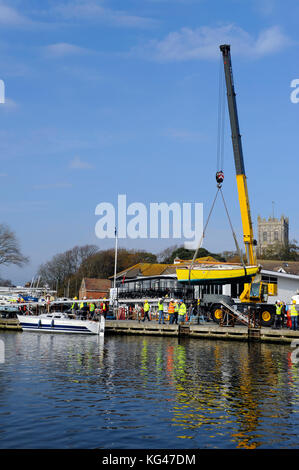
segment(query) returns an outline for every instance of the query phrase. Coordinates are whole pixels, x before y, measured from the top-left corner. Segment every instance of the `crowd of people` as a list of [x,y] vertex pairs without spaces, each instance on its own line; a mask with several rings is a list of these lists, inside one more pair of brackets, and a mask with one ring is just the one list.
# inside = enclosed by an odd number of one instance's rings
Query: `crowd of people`
[[[164,324],[167,317],[170,324],[177,324],[183,321],[185,321],[193,317],[197,319],[197,323],[207,320],[201,311],[199,299],[187,307],[185,303],[182,299],[176,300],[172,298],[169,302],[165,302],[161,297],[158,302],[158,307],[153,309],[146,299],[143,306],[143,322],[146,320],[151,321],[150,313],[156,313],[158,317],[158,324]],[[298,314],[299,316],[299,305],[296,304],[296,300],[293,300],[291,305],[288,305],[284,302],[277,300],[276,304],[276,310],[273,325],[273,329],[288,328],[295,331],[299,329]]]
[[291,329],[295,331],[298,330],[298,317],[299,305],[296,305],[296,300],[292,301],[291,305],[287,305],[284,301],[276,300],[276,307],[275,318],[273,328],[278,329],[286,327]]
[[[170,299],[169,303],[164,302],[161,297],[158,301],[158,307],[156,311],[158,315],[158,324],[165,324],[166,317],[168,318],[169,324],[177,324],[182,322],[186,320],[187,308],[186,304],[185,304],[184,300],[180,299],[176,300]],[[151,308],[149,304],[148,300],[145,300],[143,307],[143,311],[144,313],[142,322],[146,320],[151,321],[150,314]]]
[[88,301],[86,297],[79,301],[77,297],[74,297],[74,301],[70,309],[72,314],[83,317],[83,318],[92,320],[97,319],[98,315],[101,314],[106,318],[107,314],[109,310],[109,304],[107,301],[99,299],[98,303],[93,301]]

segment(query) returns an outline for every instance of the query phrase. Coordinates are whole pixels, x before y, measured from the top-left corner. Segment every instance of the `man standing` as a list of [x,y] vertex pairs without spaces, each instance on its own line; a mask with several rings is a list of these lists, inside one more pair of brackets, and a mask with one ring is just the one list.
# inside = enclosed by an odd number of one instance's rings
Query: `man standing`
[[72,314],[76,314],[76,312],[78,309],[78,303],[74,301],[78,300],[76,296],[75,296],[73,300],[74,300],[73,304],[71,306],[71,310]]
[[92,301],[89,305],[89,317],[91,320],[94,316],[95,309],[95,305]]
[[144,307],[143,306],[144,313],[144,317],[142,321],[144,322],[147,317],[148,322],[149,320],[150,322],[150,319],[149,314],[150,306],[147,300],[145,300]]
[[275,319],[274,328],[276,328],[276,329],[281,327],[281,323],[282,309],[282,304],[279,299],[278,301],[277,299],[276,304],[276,308]]
[[186,313],[186,306],[183,300],[180,300],[179,303],[178,320],[179,324],[180,323],[185,321]]
[[173,320],[173,324],[178,324],[178,318],[179,304],[177,300],[174,304],[174,309]]
[[298,312],[296,308],[296,300],[293,300],[292,303],[290,311],[291,316],[292,330],[296,331],[298,328]]
[[159,324],[162,323],[164,324],[165,323],[164,320],[164,312],[163,299],[159,299],[158,304],[158,310],[159,320]]
[[169,324],[173,324],[174,320],[174,312],[175,310],[174,299],[170,299],[172,300],[169,302],[168,310],[169,318]]

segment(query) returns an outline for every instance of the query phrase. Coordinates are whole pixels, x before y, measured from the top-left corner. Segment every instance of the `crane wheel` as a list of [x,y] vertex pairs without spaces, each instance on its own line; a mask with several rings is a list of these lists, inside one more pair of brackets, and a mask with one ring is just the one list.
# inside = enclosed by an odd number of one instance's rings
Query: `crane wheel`
[[218,323],[222,320],[223,314],[221,307],[219,305],[212,307],[212,313],[211,311],[212,318],[214,322]]
[[272,326],[274,319],[274,312],[270,309],[269,308],[265,308],[261,313],[261,325],[267,327],[268,327]]

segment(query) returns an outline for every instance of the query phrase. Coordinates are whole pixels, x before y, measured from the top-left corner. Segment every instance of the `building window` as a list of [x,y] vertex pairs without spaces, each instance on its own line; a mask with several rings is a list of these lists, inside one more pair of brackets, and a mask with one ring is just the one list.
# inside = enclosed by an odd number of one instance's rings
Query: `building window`
[[277,241],[278,241],[278,231],[275,231],[274,234],[274,240]]
[[266,242],[267,240],[267,232],[263,232],[263,241]]

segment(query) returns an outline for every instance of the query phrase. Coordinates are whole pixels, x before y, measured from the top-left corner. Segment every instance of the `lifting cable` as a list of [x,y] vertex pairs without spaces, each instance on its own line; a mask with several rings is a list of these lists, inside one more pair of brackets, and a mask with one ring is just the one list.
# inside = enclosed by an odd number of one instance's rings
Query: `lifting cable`
[[240,258],[240,260],[243,266],[245,271],[245,276],[246,274],[246,267],[242,253],[237,240],[236,234],[234,230],[224,197],[221,184],[217,183],[217,191],[213,202],[206,222],[202,235],[197,248],[194,253],[194,255],[191,263],[188,269],[189,270],[189,274],[188,278],[190,283],[191,271],[198,253],[199,248],[200,248],[207,229],[208,224],[214,208],[217,197],[220,191],[221,194],[226,213],[232,233],[236,248],[236,250]]
[[220,185],[220,190],[222,198],[226,212],[229,222],[232,232],[233,237],[235,242],[236,249],[240,258],[240,260],[246,272],[246,268],[243,256],[239,246],[235,232],[233,228],[231,220],[227,207],[223,194],[221,186]]
[[217,197],[221,188],[219,184],[218,187],[218,188],[212,205],[203,231],[202,235],[197,248],[194,253],[194,255],[191,264],[189,268],[189,284],[190,282],[190,278],[191,270],[195,261],[198,251],[201,246],[209,221],[214,208]]

